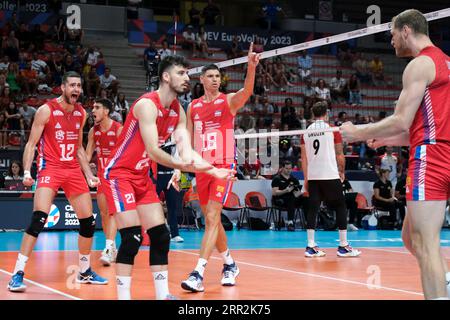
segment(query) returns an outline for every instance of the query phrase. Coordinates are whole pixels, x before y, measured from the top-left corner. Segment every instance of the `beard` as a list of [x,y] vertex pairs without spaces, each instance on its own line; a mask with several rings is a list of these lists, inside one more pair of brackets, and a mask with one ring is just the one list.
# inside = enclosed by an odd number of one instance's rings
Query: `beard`
[[177,93],[177,95],[181,95],[189,92],[190,91],[190,87],[189,85],[185,88],[183,85],[177,86],[170,85],[170,87],[173,91]]

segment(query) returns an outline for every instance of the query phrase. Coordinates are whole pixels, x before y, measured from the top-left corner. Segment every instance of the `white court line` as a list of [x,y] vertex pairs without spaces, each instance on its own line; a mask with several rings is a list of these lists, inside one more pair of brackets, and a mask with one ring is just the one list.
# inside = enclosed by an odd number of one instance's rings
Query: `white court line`
[[[44,289],[57,294],[73,300],[82,300],[82,299],[65,293],[60,291],[41,284],[34,281],[30,280],[24,278],[24,282],[25,281],[36,286]],[[1,269],[0,268],[0,272],[4,273],[10,276],[14,275],[13,274],[5,270]]]
[[[369,287],[367,283],[344,279],[310,273],[296,271],[267,266],[258,264],[249,263],[241,261],[235,260],[237,263],[250,266],[255,267],[266,269],[291,273],[305,276],[324,279],[329,280],[363,286],[367,288]],[[387,287],[383,286],[376,286],[377,289],[381,289],[409,294],[414,295],[423,296],[422,293],[405,290],[394,288]],[[181,250],[176,251],[179,252],[192,255],[200,256],[199,254],[185,251]],[[214,257],[210,257],[213,259],[222,260],[222,258]]]
[[[365,247],[364,249],[368,249],[377,251],[390,252],[404,254],[408,254],[412,256],[413,257],[411,253],[408,251],[398,251],[386,249],[378,248],[369,247]],[[450,260],[450,257],[444,255],[444,258],[448,260]],[[403,247],[398,247],[401,248],[405,248]]]

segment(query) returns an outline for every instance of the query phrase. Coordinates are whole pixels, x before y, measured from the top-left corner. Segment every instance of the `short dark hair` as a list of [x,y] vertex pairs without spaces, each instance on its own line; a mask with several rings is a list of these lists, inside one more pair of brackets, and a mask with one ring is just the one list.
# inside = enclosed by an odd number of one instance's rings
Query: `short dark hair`
[[326,102],[316,102],[312,107],[312,109],[311,109],[314,116],[315,117],[322,117],[326,115],[327,113],[328,106]]
[[282,166],[283,168],[289,165],[293,166],[292,165],[292,162],[289,160],[285,160],[282,162]]
[[341,118],[342,116],[348,114],[344,111],[342,111],[338,113],[338,118]]
[[220,68],[215,64],[211,64],[204,66],[202,69],[201,74],[203,75],[209,70],[216,70],[220,72],[218,73],[221,73]]
[[396,16],[392,18],[392,21],[395,29],[402,29],[406,25],[410,27],[416,34],[423,34],[428,36],[428,23],[425,16],[419,11],[415,9],[409,9],[402,12]]
[[170,55],[163,58],[158,67],[158,76],[161,82],[162,78],[162,74],[174,66],[181,66],[186,68],[190,67],[188,62],[183,56],[177,55]]
[[62,79],[62,83],[64,84],[66,83],[68,78],[73,77],[78,78],[82,79],[81,78],[80,74],[74,71],[69,71],[65,73],[64,74]]
[[103,98],[99,98],[95,100],[95,103],[101,104],[104,108],[108,109],[109,113],[109,115],[111,115],[113,111],[113,106],[112,102],[108,99]]

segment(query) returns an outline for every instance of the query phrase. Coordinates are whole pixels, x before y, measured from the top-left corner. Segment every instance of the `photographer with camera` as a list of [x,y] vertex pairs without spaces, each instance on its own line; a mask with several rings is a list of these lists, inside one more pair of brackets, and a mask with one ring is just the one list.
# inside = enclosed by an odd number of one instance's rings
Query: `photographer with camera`
[[302,196],[301,189],[302,187],[297,179],[291,175],[292,169],[292,163],[289,161],[284,161],[279,174],[274,177],[271,184],[272,188],[272,202],[274,205],[287,210],[288,215],[287,228],[288,231],[295,231],[295,227],[294,218],[296,209],[302,207],[304,211],[307,204],[307,199]]

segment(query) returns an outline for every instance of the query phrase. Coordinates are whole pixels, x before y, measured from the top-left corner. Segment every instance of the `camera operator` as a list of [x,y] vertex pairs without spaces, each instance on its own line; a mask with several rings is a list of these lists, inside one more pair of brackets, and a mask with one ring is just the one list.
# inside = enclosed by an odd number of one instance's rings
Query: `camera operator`
[[292,163],[289,161],[284,161],[281,168],[280,173],[273,178],[271,186],[272,186],[272,202],[274,205],[287,210],[288,216],[287,227],[288,231],[295,231],[295,225],[294,221],[295,213],[295,209],[302,207],[304,211],[307,204],[307,199],[302,196],[301,191],[301,186],[299,182],[295,177],[291,175],[292,169]]

